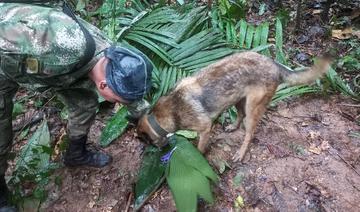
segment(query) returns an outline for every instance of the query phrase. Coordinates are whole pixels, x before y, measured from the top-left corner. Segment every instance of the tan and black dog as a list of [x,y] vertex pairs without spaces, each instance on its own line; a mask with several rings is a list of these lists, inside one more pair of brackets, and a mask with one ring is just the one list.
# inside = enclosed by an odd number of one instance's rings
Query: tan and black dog
[[204,152],[208,143],[212,126],[212,122],[224,111],[228,108],[234,105],[238,111],[238,116],[235,124],[230,128],[233,130],[238,129],[244,117],[245,135],[243,144],[233,157],[234,161],[242,160],[253,137],[256,126],[264,113],[268,104],[271,100],[279,84],[286,83],[289,85],[306,84],[312,82],[326,73],[329,67],[330,61],[322,58],[316,65],[303,71],[298,72],[294,72],[277,63],[270,58],[254,52],[244,52],[234,54],[204,68],[194,75],[181,80],[170,94],[160,98],[148,115],[144,115],[139,121],[137,129],[138,136],[160,147],[166,144],[166,135],[181,129],[185,129],[197,131],[200,136],[198,146],[199,151]]

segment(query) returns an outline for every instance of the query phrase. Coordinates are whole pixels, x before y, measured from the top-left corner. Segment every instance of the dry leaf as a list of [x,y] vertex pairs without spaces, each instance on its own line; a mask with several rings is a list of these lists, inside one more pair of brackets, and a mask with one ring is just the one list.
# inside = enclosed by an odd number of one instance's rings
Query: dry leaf
[[312,13],[315,14],[319,14],[323,11],[320,9],[315,9],[317,10],[313,10]]
[[318,156],[321,152],[321,149],[314,144],[311,144],[308,150],[310,152],[315,153],[313,154],[318,154]]
[[65,139],[64,138],[67,134],[66,135],[66,131],[64,127],[62,127],[60,131],[60,135],[58,141],[57,139],[56,144],[54,148],[54,152],[51,157],[53,161],[54,160],[58,159],[60,157],[61,151],[60,147],[62,143],[63,143]]
[[313,140],[320,137],[320,132],[316,131],[311,131],[309,132],[310,138],[311,139]]
[[341,30],[332,30],[332,37],[335,38],[343,40],[344,39],[348,39],[352,37],[352,28],[348,27],[350,28],[346,28]]
[[93,208],[96,203],[94,202],[96,201],[90,201],[88,204],[89,208]]
[[320,149],[324,151],[325,150],[329,149],[330,147],[329,142],[327,140],[323,140],[320,146]]
[[240,194],[235,200],[234,204],[235,208],[240,208],[244,207],[245,203],[244,205],[244,200]]

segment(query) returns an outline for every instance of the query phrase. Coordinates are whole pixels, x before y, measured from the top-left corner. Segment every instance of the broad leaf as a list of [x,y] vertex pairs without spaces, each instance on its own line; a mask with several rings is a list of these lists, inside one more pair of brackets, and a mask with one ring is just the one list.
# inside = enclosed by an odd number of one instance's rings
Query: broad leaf
[[209,165],[207,161],[194,146],[183,137],[179,136],[174,136],[170,139],[176,140],[175,144],[171,144],[175,149],[172,155],[169,166],[167,178],[167,181],[169,185],[175,201],[177,209],[180,212],[196,211],[197,205],[197,198],[201,197],[212,204],[213,200],[209,180],[217,181],[218,177]]
[[19,157],[17,161],[15,170],[19,169],[19,167],[26,168],[29,174],[35,174],[39,171],[44,169],[49,166],[49,161],[51,153],[45,150],[50,149],[50,134],[47,123],[47,120],[44,120],[33,135],[26,144],[21,150]]
[[159,187],[163,183],[165,179],[165,175],[164,175],[166,167],[164,163],[163,165],[160,161],[161,156],[163,155],[165,151],[161,151],[157,148],[150,146],[149,145],[145,151],[144,156],[140,170],[135,187],[135,210],[138,210],[147,200]]
[[184,130],[180,130],[176,132],[176,135],[179,135],[184,137],[188,139],[193,139],[197,138],[197,133],[196,131]]
[[126,118],[128,111],[126,107],[122,106],[117,112],[107,123],[103,131],[102,132],[100,139],[100,145],[104,147],[107,146],[114,140],[124,133],[125,129],[126,129],[128,124],[128,120]]
[[208,162],[200,152],[185,138],[181,136],[173,136],[174,138],[172,139],[176,139],[176,145],[177,149],[176,152],[181,153],[181,155],[184,159],[185,163],[189,166],[191,166],[196,169],[205,176],[212,180],[212,181],[216,182],[218,181],[218,177],[211,167],[209,166]]

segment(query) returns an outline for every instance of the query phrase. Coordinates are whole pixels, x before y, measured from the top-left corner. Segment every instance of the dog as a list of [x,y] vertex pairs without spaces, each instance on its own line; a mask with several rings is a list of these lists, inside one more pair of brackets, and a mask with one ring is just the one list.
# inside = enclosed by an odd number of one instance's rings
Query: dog
[[226,130],[231,131],[237,130],[244,118],[245,134],[243,144],[233,157],[233,161],[242,161],[253,137],[257,124],[266,110],[268,104],[274,95],[279,84],[284,83],[291,85],[307,84],[312,82],[326,73],[330,65],[329,59],[320,59],[318,63],[313,66],[302,71],[295,72],[276,62],[270,58],[255,52],[248,52],[236,53],[226,57],[204,68],[192,76],[182,79],[168,95],[161,97],[151,110],[146,114],[140,118],[137,127],[137,133],[139,137],[159,147],[161,147],[167,144],[167,135],[181,129],[193,130],[199,133],[198,151],[204,153],[209,140],[213,122],[223,111],[232,106],[236,107],[238,114],[235,123]]

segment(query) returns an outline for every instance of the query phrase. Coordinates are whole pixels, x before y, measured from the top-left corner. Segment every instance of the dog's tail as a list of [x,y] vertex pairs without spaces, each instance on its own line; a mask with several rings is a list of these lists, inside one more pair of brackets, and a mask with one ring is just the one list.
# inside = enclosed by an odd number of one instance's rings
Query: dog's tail
[[280,64],[281,68],[280,67],[280,72],[283,83],[284,82],[291,86],[295,85],[308,84],[312,83],[314,81],[319,78],[329,70],[330,66],[332,60],[329,58],[320,58],[315,65],[302,71],[293,71],[286,67]]

